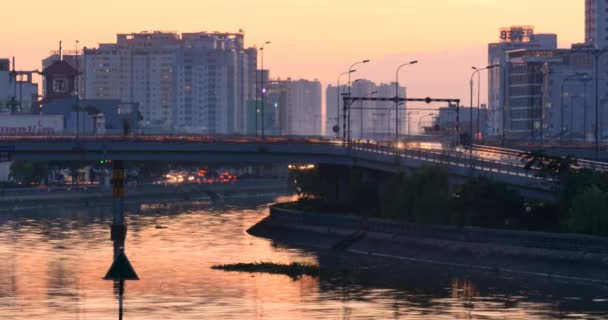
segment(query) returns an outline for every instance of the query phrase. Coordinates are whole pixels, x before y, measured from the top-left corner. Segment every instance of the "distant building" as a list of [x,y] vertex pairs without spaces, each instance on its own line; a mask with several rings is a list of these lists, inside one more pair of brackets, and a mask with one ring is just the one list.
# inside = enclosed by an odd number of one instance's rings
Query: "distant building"
[[[344,85],[341,84],[339,88],[336,86],[328,85],[325,92],[325,107],[326,105],[325,114],[325,127],[324,134],[325,136],[334,137],[341,135],[342,127],[336,127],[339,123],[342,124],[341,115],[343,114],[342,107],[342,93],[346,92],[348,87],[345,83]],[[337,131],[334,129],[337,128]]]
[[144,33],[118,34],[116,44],[100,44],[98,48],[84,50],[85,98],[118,99],[127,102],[139,104],[144,119],[143,124],[150,130],[219,134],[234,133],[245,133],[247,125],[247,103],[254,98],[255,73],[257,62],[257,49],[244,47],[244,33],[211,33],[207,32],[178,34],[158,32]]
[[288,135],[304,135],[317,136],[321,135],[323,126],[323,117],[321,90],[321,83],[316,80],[311,81],[302,79],[300,80],[289,80],[288,97],[287,105],[285,109],[285,115],[280,119],[284,120],[284,133]]
[[489,112],[488,135],[493,136],[501,135],[503,131],[503,111],[508,108],[508,101],[506,98],[506,90],[509,86],[508,81],[509,79],[507,67],[507,52],[520,49],[541,50],[552,50],[557,49],[557,34],[535,34],[533,27],[527,26],[515,26],[501,29],[499,35],[499,42],[488,44],[488,65],[499,65],[499,67],[488,70],[488,106]]
[[608,2],[604,0],[585,0],[585,43],[592,45],[595,49],[600,49],[608,47]]
[[117,99],[80,99],[76,93],[78,71],[68,63],[62,60],[53,61],[43,72],[45,84],[45,96],[40,102],[36,113],[43,115],[61,115],[63,120],[63,127],[60,131],[70,134],[80,134],[84,135],[97,134],[129,134],[139,131],[140,116],[137,105],[125,103]]
[[[484,127],[487,122],[488,114],[488,109],[482,108],[483,109],[464,107],[458,108],[458,115],[457,112],[457,108],[453,106],[449,107],[443,107],[438,109],[438,114],[434,120],[433,129],[444,135],[450,135],[455,136],[457,129],[457,125],[460,133],[466,133],[471,132],[471,127],[474,133],[487,131]],[[479,118],[479,129],[478,126],[478,116]],[[470,121],[472,116],[473,122]]]
[[[358,139],[380,138],[390,136],[394,136],[395,130],[395,106],[394,102],[387,101],[383,102],[365,101],[359,101],[351,106],[350,129],[351,138]],[[343,122],[344,118],[342,94],[348,93],[348,85],[341,85],[339,100],[336,96],[338,90],[336,86],[329,85],[326,89],[326,119],[325,117],[326,128],[325,135],[330,136],[337,136],[333,129],[338,122],[340,123],[339,132],[341,137],[343,130]],[[352,83],[351,94],[352,97],[384,97],[393,98],[395,95],[395,83],[379,84],[363,79]],[[406,103],[399,106],[399,112],[400,134],[404,134],[407,132]],[[400,85],[398,93],[401,98],[406,97],[406,88]],[[335,121],[339,112],[340,117],[339,121]]]
[[[78,71],[77,80],[75,89],[79,97],[84,98],[84,82],[83,73],[82,54],[62,54],[61,56],[59,52],[55,52],[46,58],[42,60],[42,70],[44,70],[56,61],[63,60],[76,70]],[[42,89],[46,88],[45,81],[43,77],[42,85]],[[43,96],[45,93],[43,91]]]
[[[508,106],[506,116],[506,132],[508,137],[512,139],[535,140],[590,140],[596,120],[594,109],[595,91],[592,82],[595,76],[594,58],[587,53],[584,47],[575,47],[571,49],[543,50],[517,50],[508,52],[509,77],[508,98]],[[599,98],[600,117],[599,122],[601,131],[606,131],[601,128],[601,123],[606,123],[608,116],[604,111],[608,101],[605,90],[601,90]],[[606,86],[606,80],[600,80],[602,88]],[[600,68],[604,75],[606,69],[603,63],[604,67]]]
[[33,82],[33,75],[37,71],[25,71],[11,70],[10,59],[0,59],[0,113],[29,113],[35,109],[38,98],[38,84]]
[[[263,113],[263,123],[265,135],[294,135],[317,136],[322,134],[323,122],[321,98],[321,83],[316,80],[293,80],[289,77],[285,80],[277,79],[269,79],[268,70],[258,71],[258,87],[264,78],[264,88],[257,98],[257,105],[254,99],[248,103],[248,117],[247,130],[249,134],[261,133]],[[264,102],[262,105],[262,91],[264,95]]]

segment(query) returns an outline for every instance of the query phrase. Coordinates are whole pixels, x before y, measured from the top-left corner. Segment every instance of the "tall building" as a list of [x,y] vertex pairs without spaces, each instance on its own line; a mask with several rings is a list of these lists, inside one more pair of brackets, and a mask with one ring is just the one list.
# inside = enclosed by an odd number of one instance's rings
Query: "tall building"
[[254,97],[255,70],[257,63],[257,49],[244,47],[244,33],[212,33],[206,32],[177,34],[173,33],[156,32],[144,33],[118,34],[116,44],[100,44],[98,48],[85,49],[83,61],[85,78],[84,93],[87,98],[112,98],[139,104],[144,126],[151,130],[173,131],[217,134],[242,133],[246,131],[247,102]]
[[53,62],[42,71],[45,85],[44,92],[44,98],[39,102],[40,106],[37,113],[44,115],[60,116],[63,121],[63,127],[61,131],[77,135],[100,134],[108,133],[113,134],[130,134],[138,130],[140,118],[137,105],[125,103],[117,99],[83,99],[79,97],[77,90],[78,77],[80,73],[69,63],[61,59]]
[[[338,90],[337,86],[328,85],[325,92],[325,107],[326,105],[325,114],[325,127],[324,136],[335,137],[340,135],[342,131],[342,126],[335,127],[342,123],[341,116],[343,112],[342,109],[342,93],[346,92],[348,85],[341,85]],[[335,130],[337,127],[337,131]]]
[[488,65],[498,65],[501,66],[488,70],[488,121],[487,126],[488,130],[487,135],[494,136],[502,135],[503,129],[503,120],[507,122],[507,118],[503,119],[503,115],[509,108],[506,89],[509,87],[509,78],[507,64],[507,52],[520,49],[541,50],[550,50],[557,49],[557,34],[534,34],[534,27],[526,26],[514,26],[507,28],[501,28],[499,35],[499,42],[488,44]]
[[284,133],[288,135],[303,135],[318,136],[322,134],[323,122],[323,116],[321,92],[321,83],[317,80],[312,81],[300,79],[301,80],[289,80],[288,99],[284,115],[280,120],[284,120]]
[[[578,48],[574,50],[568,49],[544,50],[516,50],[508,52],[508,106],[506,114],[506,134],[509,139],[529,140],[536,141],[579,140],[590,139],[596,122],[594,108],[594,98],[596,94],[592,82],[595,76],[594,71],[594,58],[582,49]],[[607,122],[608,116],[603,110],[608,102],[606,95],[600,92],[598,108],[600,112],[599,125]],[[600,87],[606,87],[606,80],[601,80]]]
[[608,1],[604,0],[585,0],[585,42],[594,46],[595,48],[600,49],[608,47]]

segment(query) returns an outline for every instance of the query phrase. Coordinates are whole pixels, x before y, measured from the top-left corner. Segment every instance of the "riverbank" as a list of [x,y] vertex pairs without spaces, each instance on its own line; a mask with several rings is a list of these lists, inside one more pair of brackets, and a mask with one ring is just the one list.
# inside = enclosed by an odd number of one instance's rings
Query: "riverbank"
[[[224,196],[253,193],[285,193],[288,189],[286,181],[277,179],[244,180],[232,183],[218,184],[191,184],[179,185],[151,184],[126,186],[125,202],[148,200],[161,201],[187,201],[206,200],[221,201]],[[73,207],[100,205],[112,202],[112,191],[110,187],[96,186],[86,188],[62,189],[57,190],[35,189],[10,190],[14,192],[0,192],[0,211],[8,211],[22,209],[52,206]]]
[[538,278],[546,278],[608,284],[608,238],[575,235],[488,229],[404,224],[380,219],[369,219],[365,220],[355,216],[309,213],[285,209],[279,204],[271,207],[269,216],[248,230],[250,234],[290,245],[323,251],[353,255],[362,255],[407,263],[421,263],[447,266],[510,274],[518,274]]

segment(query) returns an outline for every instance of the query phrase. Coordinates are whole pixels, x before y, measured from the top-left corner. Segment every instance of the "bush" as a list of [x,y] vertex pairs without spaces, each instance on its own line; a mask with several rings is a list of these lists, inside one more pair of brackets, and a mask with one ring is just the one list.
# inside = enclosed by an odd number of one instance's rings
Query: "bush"
[[449,203],[449,187],[448,174],[444,169],[436,167],[424,167],[411,174],[407,174],[403,173],[390,179],[386,185],[377,191],[380,205],[379,209],[382,217],[402,220],[407,222],[420,223],[446,223],[448,219],[450,210]]
[[468,180],[457,188],[455,197],[453,201],[455,213],[452,217],[451,224],[462,225],[471,225],[489,227],[497,227],[510,226],[517,224],[521,221],[521,215],[524,211],[523,200],[519,193],[508,188],[506,184],[502,183],[483,177],[477,177]]
[[602,191],[599,187],[592,185],[574,197],[567,224],[567,231],[597,235],[608,235],[608,193]]

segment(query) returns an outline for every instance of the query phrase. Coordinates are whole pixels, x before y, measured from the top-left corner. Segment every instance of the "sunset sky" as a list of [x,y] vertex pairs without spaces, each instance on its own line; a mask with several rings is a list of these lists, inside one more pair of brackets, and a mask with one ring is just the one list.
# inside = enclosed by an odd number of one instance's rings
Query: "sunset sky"
[[394,81],[395,69],[400,63],[416,59],[421,63],[404,70],[400,78],[412,97],[436,96],[465,98],[468,104],[468,81],[471,65],[484,66],[487,62],[487,42],[497,42],[500,28],[512,25],[533,25],[538,33],[558,33],[560,46],[566,47],[584,39],[584,0],[381,0],[371,1],[349,0],[174,0],[170,1],[126,0],[84,1],[80,0],[32,1],[5,0],[0,8],[0,58],[16,56],[18,69],[40,69],[41,60],[52,50],[56,50],[58,41],[63,40],[67,49],[72,49],[76,40],[80,40],[80,46],[95,46],[101,42],[113,42],[117,33],[160,30],[180,32],[215,31],[237,32],[240,28],[245,31],[247,46],[272,41],[265,54],[265,66],[271,70],[272,77],[318,79],[322,81],[324,87],[330,83],[334,84],[339,73],[345,71],[352,62],[363,59],[372,59],[371,63],[359,69],[356,77],[367,78],[377,82]]

